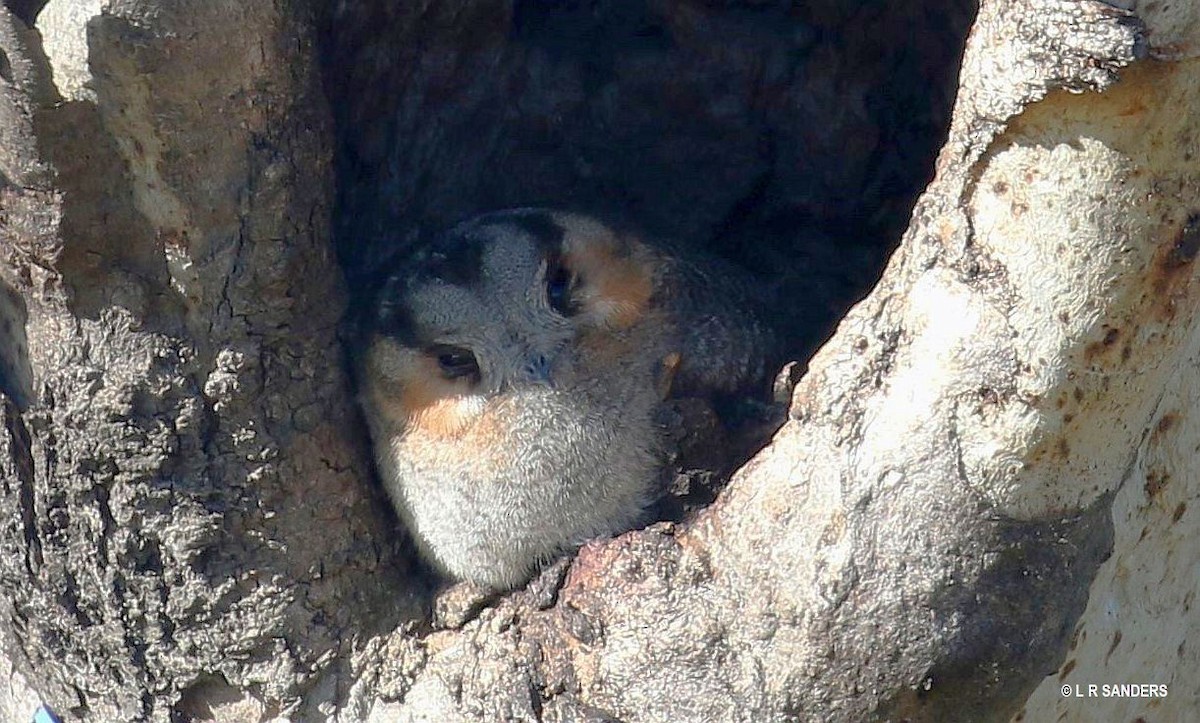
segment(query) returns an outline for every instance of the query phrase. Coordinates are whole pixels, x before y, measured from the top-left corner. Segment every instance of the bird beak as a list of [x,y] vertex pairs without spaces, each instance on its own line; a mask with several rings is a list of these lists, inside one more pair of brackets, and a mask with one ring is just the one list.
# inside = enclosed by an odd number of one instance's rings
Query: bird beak
[[526,380],[532,383],[550,386],[551,382],[551,371],[552,365],[550,360],[545,354],[532,354],[528,359],[523,370]]

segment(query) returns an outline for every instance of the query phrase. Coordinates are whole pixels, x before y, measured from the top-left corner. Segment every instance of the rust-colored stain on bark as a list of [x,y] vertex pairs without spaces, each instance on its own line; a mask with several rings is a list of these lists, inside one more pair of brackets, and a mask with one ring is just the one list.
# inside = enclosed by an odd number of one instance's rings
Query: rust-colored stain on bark
[[1060,437],[1056,445],[1056,450],[1059,456],[1064,459],[1068,458],[1070,455],[1070,447],[1066,437]]
[[1076,627],[1069,642],[1069,651],[1074,652],[1081,640],[1086,637],[1086,633],[1079,627]]
[[1148,472],[1144,488],[1147,497],[1151,499],[1155,498],[1165,487],[1170,479],[1170,476],[1166,472],[1158,470],[1152,470]]
[[1172,523],[1178,522],[1182,517],[1185,513],[1187,508],[1186,502],[1181,501],[1176,507],[1173,513],[1172,518]]
[[1059,681],[1064,680],[1076,667],[1076,659],[1071,659],[1064,664],[1058,677]]
[[1119,117],[1127,117],[1142,114],[1148,110],[1143,98],[1135,96],[1125,105],[1116,112]]
[[1121,642],[1123,636],[1121,630],[1116,630],[1113,635],[1112,641],[1106,654],[1105,659],[1106,664],[1112,654]]
[[566,586],[574,591],[584,591],[603,584],[609,568],[614,562],[619,552],[617,548],[624,547],[622,537],[604,544],[590,543],[582,546],[571,567]]
[[1100,355],[1110,350],[1118,340],[1121,334],[1120,330],[1112,327],[1105,327],[1105,332],[1104,336],[1100,341],[1090,343],[1085,347],[1084,354],[1085,359],[1090,362]]
[[1185,286],[1190,278],[1192,266],[1197,254],[1200,250],[1200,211],[1192,211],[1172,237],[1170,241],[1161,247],[1151,268],[1150,285],[1159,306],[1159,317],[1166,322],[1174,317],[1180,287]]
[[1170,412],[1163,415],[1157,423],[1154,434],[1156,436],[1167,433],[1178,422],[1178,414],[1175,412]]
[[681,548],[670,526],[656,525],[654,529],[626,533],[610,540],[595,540],[584,545],[573,562],[563,589],[564,596],[575,602],[582,600],[635,593],[634,588],[645,585],[653,588],[674,571]]

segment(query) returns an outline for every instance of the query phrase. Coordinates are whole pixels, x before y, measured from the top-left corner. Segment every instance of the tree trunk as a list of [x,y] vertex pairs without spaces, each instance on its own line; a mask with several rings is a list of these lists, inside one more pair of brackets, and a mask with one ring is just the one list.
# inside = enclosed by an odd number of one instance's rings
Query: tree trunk
[[[289,704],[300,719],[315,719],[322,707],[344,702],[353,652],[375,633],[419,614],[400,584],[405,564],[394,555],[384,504],[373,492],[335,338],[344,295],[333,266],[327,226],[331,199],[330,126],[314,63],[314,19],[301,6],[266,3],[51,3],[39,15],[40,38],[0,9],[0,32],[7,64],[2,90],[4,279],[25,301],[16,321],[28,339],[28,355],[6,354],[8,366],[30,365],[33,381],[5,404],[2,446],[5,527],[2,573],[14,662],[57,714],[101,721],[166,720],[172,708],[191,715],[249,695],[244,705],[266,716]],[[23,411],[11,401],[23,395],[32,401]]]
[[[547,45],[522,16],[534,3],[340,6],[320,39],[321,12],[301,2],[51,0],[37,17],[0,8],[0,373],[3,633],[0,716],[23,722],[41,700],[65,720],[277,720],[952,720],[1182,718],[1200,704],[1200,649],[1192,643],[1200,486],[1191,461],[1200,441],[1188,411],[1200,402],[1197,172],[1200,138],[1200,16],[1189,7],[1046,0],[983,3],[966,47],[949,136],[898,249],[870,294],[847,314],[794,390],[788,421],[699,516],[595,542],[511,596],[463,602],[423,586],[386,501],[374,483],[336,332],[358,277],[421,229],[487,205],[547,200],[570,182],[589,203],[631,205],[614,187],[639,184],[650,225],[701,238],[744,237],[805,218],[821,231],[744,244],[753,263],[814,247],[873,206],[901,208],[887,169],[912,165],[893,149],[904,137],[865,122],[875,97],[847,77],[900,93],[885,72],[838,57],[857,37],[865,55],[893,68],[903,58],[865,42],[896,17],[814,2],[805,21],[829,31],[773,44],[759,3],[722,11],[683,1],[652,5],[663,26],[574,77],[566,57],[600,30]],[[806,48],[783,107],[766,103],[759,126],[716,113],[689,140],[720,127],[709,146],[616,153],[612,165],[560,164],[554,152],[535,162],[505,134],[504,117],[569,141],[563,156],[587,160],[586,140],[608,131],[588,113],[621,114],[622,58],[692,57],[742,33],[751,47]],[[774,80],[773,54],[731,50],[707,70],[716,78]],[[1164,697],[1093,697],[1088,684],[1164,684]],[[816,283],[786,314],[800,318],[847,295]],[[493,134],[474,138],[458,121],[467,98]],[[813,131],[831,111],[821,94],[847,101],[827,137]],[[686,106],[686,77],[653,85]],[[848,236],[888,233],[887,220],[861,222]],[[510,102],[521,83],[555,92]],[[767,136],[766,165],[748,147]]]

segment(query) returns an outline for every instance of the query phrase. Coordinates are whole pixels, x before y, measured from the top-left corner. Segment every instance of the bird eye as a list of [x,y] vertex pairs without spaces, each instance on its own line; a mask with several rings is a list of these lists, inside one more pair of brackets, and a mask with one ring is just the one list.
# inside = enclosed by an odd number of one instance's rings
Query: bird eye
[[480,374],[477,361],[473,353],[466,349],[450,346],[436,346],[429,351],[435,358],[443,375],[448,379],[469,378],[477,382]]
[[569,317],[576,313],[577,309],[572,302],[571,293],[573,288],[574,276],[559,260],[553,259],[548,262],[545,276],[547,301],[552,309],[563,316]]

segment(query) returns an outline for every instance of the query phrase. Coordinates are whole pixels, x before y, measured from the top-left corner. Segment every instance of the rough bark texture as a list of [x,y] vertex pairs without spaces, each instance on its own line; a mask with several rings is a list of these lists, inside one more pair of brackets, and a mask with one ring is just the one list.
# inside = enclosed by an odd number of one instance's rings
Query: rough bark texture
[[302,719],[345,695],[335,681],[358,640],[378,624],[390,630],[409,604],[394,579],[405,567],[392,553],[394,534],[370,486],[335,338],[343,297],[329,247],[330,126],[313,61],[314,23],[300,3],[51,2],[39,17],[40,38],[0,8],[4,68],[0,155],[4,283],[19,291],[33,381],[25,413],[6,400],[0,442],[5,527],[0,574],[15,660],[58,714],[100,720],[168,719],[170,709],[201,711],[246,694],[267,714],[289,704]]
[[[1200,403],[1200,296],[1197,292],[1200,20],[1189,7],[1030,0],[984,3],[967,47],[950,135],[901,245],[873,292],[846,317],[795,390],[789,421],[708,510],[686,524],[661,524],[589,546],[513,595],[484,601],[457,587],[431,597],[415,574],[368,468],[335,334],[345,301],[329,232],[334,148],[341,173],[337,253],[355,284],[386,251],[465,213],[521,202],[591,205],[765,268],[782,266],[774,281],[794,291],[822,240],[886,233],[894,213],[870,220],[872,208],[903,205],[894,184],[924,182],[900,146],[930,120],[882,133],[881,98],[904,52],[860,52],[922,12],[815,3],[798,19],[763,3],[598,4],[530,18],[532,3],[343,5],[329,17],[325,102],[316,67],[316,12],[306,3],[50,0],[29,31],[33,4],[0,9],[0,406],[0,585],[3,601],[1,717],[24,721],[39,698],[65,717],[93,720],[865,720],[1003,720],[1024,709],[1027,719],[1183,718],[1200,703],[1194,572],[1198,563],[1193,407]],[[1061,683],[1166,683],[1167,699],[1063,698]],[[846,297],[851,271],[813,292],[822,306]],[[818,334],[820,314],[795,325]]]

